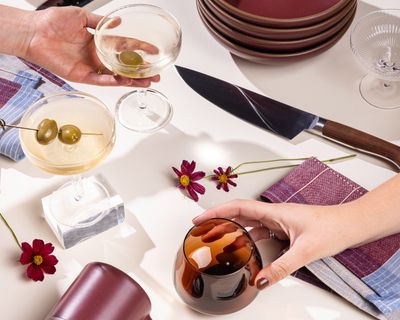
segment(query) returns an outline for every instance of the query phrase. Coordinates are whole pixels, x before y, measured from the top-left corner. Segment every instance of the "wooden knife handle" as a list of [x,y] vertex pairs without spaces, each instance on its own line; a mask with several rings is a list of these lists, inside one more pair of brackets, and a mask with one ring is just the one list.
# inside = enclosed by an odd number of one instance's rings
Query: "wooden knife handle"
[[396,145],[372,135],[336,122],[327,119],[322,129],[322,135],[346,144],[352,147],[381,156],[392,161],[397,165],[398,169],[400,168],[400,147]]

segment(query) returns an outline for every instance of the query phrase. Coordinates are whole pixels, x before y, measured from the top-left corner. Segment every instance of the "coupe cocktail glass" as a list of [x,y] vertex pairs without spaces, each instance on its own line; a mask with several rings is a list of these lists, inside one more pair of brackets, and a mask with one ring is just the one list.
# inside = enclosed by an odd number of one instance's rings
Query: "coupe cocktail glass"
[[[71,180],[50,195],[47,207],[43,212],[61,241],[65,245],[63,238],[63,228],[68,230],[80,228],[81,233],[102,220],[108,212],[110,191],[99,179],[89,178],[81,179],[80,174],[93,168],[108,156],[114,146],[115,138],[115,121],[113,115],[101,101],[91,95],[81,92],[73,91],[54,95],[40,99],[28,108],[20,122],[19,126],[29,128],[37,128],[44,119],[54,120],[57,125],[57,137],[45,144],[38,142],[38,131],[20,129],[20,141],[26,157],[36,166],[45,171],[54,174],[72,176]],[[61,129],[71,125],[77,127],[81,132],[79,141],[71,143],[65,143],[65,138],[61,137]],[[76,132],[67,132],[67,134],[76,134]]]
[[[95,34],[95,41],[98,57],[107,69],[115,74],[136,79],[152,77],[158,74],[173,63],[176,59],[180,51],[182,35],[180,25],[172,15],[163,9],[156,6],[145,4],[134,4],[121,7],[106,15],[97,26]],[[139,88],[122,96],[117,104],[116,113],[121,124],[131,130],[141,132],[153,132],[163,127],[170,121],[173,111],[170,103],[164,95],[153,89]]]
[[361,79],[359,89],[362,96],[369,104],[378,108],[387,109],[400,108],[400,9],[386,9],[372,12],[362,17],[356,25],[351,34],[350,40],[353,53],[361,64],[369,73]]

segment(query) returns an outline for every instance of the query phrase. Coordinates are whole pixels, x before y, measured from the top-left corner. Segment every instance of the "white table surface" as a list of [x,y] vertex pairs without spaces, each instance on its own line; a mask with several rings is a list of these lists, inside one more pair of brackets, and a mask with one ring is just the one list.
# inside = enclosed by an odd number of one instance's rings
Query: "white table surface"
[[[41,284],[24,278],[25,268],[17,262],[20,252],[5,226],[0,223],[0,318],[7,320],[42,320],[85,265],[93,261],[107,262],[125,271],[143,286],[152,299],[152,319],[204,319],[208,318],[192,311],[181,302],[174,289],[172,276],[175,254],[191,224],[191,219],[211,206],[236,198],[256,198],[260,192],[286,174],[285,169],[240,177],[237,188],[228,193],[218,192],[212,183],[206,183],[207,191],[198,204],[183,196],[173,184],[171,166],[178,166],[183,159],[196,160],[200,169],[209,171],[219,165],[235,165],[241,162],[281,157],[317,156],[322,159],[342,155],[351,151],[306,133],[291,142],[244,123],[219,109],[198,95],[185,84],[173,67],[162,73],[162,81],[154,87],[167,95],[174,107],[174,116],[169,127],[152,135],[135,134],[118,125],[117,141],[111,156],[101,165],[90,173],[103,173],[125,201],[126,219],[123,224],[67,250],[62,249],[42,216],[40,199],[59,186],[66,178],[49,175],[34,167],[26,160],[15,163],[0,158],[1,176],[0,209],[22,241],[30,242],[37,237],[51,242],[56,246],[55,253],[59,260],[56,274],[45,278]],[[233,57],[209,35],[198,18],[194,0],[143,0],[143,2],[157,4],[171,11],[179,20],[183,29],[183,46],[177,64],[196,69],[325,116],[352,125],[396,142],[400,139],[399,121],[400,112],[378,110],[371,107],[362,100],[357,91],[357,82],[363,72],[354,61],[348,45],[349,30],[337,45],[320,55],[300,62],[277,67],[254,64]],[[296,279],[289,277],[278,284],[261,292],[253,303],[237,313],[218,317],[222,319],[248,319],[252,317],[295,320],[306,319],[372,319],[341,298]],[[362,155],[356,159],[331,165],[337,170],[370,190],[395,174],[381,162]],[[124,88],[102,88],[86,85],[71,83],[75,88],[95,95],[113,109],[117,98],[130,89]],[[374,9],[374,3],[383,8],[400,8],[398,0],[372,0],[359,3],[359,15]],[[267,261],[274,256],[276,244],[265,241],[258,244]],[[31,10],[37,0],[23,1],[0,0],[0,4],[11,5]],[[101,14],[130,1],[115,0],[95,10]]]

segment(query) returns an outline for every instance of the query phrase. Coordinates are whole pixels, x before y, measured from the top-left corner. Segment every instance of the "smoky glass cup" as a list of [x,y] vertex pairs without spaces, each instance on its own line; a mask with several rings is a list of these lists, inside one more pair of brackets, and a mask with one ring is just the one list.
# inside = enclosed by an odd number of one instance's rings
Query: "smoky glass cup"
[[257,295],[258,291],[255,284],[255,277],[262,268],[262,262],[260,254],[255,244],[246,230],[237,223],[227,219],[215,218],[206,221],[191,228],[185,237],[182,245],[177,254],[175,265],[174,282],[177,293],[188,306],[201,313],[213,315],[220,315],[235,312],[245,307],[253,301]]

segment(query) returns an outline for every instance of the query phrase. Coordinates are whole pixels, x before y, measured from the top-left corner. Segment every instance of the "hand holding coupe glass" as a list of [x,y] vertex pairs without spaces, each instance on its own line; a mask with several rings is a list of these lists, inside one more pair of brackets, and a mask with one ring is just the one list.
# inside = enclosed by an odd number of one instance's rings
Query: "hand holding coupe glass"
[[[180,25],[173,16],[159,7],[143,4],[134,4],[121,7],[106,15],[97,26],[95,36],[95,42],[98,56],[106,68],[119,75],[136,79],[146,78],[155,76],[175,61],[180,50],[182,37]],[[124,95],[118,102],[116,111],[120,123],[128,129],[141,132],[154,132],[167,124],[172,116],[172,107],[164,95],[153,89],[138,89]]]

